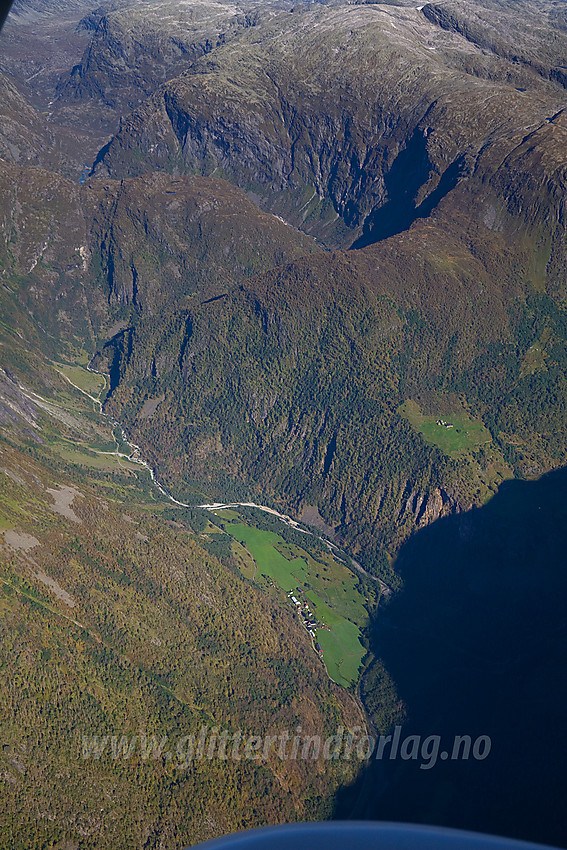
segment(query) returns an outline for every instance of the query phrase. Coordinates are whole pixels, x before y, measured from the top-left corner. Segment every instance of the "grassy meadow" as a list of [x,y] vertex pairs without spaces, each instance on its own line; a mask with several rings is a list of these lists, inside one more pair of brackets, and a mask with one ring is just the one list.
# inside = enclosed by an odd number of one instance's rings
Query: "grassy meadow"
[[[287,594],[302,587],[319,626],[316,631],[316,640],[322,648],[322,657],[331,680],[345,687],[351,686],[357,681],[365,650],[361,642],[360,628],[366,624],[368,617],[362,588],[358,579],[347,566],[328,554],[323,554],[319,560],[297,545],[289,545],[275,532],[262,530],[238,520],[238,513],[232,509],[216,511],[218,517],[225,520],[224,529],[233,539],[232,548],[242,573],[248,578],[260,584],[262,577],[267,584],[272,582]],[[295,607],[290,600],[289,605]]]
[[481,421],[472,419],[463,411],[458,413],[426,415],[422,413],[418,404],[409,398],[397,410],[423,437],[428,444],[434,445],[447,455],[455,456],[477,448],[492,441],[490,433]]

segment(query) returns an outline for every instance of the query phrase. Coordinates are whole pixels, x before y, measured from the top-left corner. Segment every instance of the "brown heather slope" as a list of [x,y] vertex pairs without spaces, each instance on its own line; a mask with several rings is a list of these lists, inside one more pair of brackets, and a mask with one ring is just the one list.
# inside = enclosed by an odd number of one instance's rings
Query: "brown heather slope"
[[[27,849],[49,845],[108,848],[183,846],[245,827],[328,816],[332,791],[354,775],[350,764],[269,758],[264,762],[205,759],[184,766],[175,749],[185,736],[198,733],[202,726],[259,735],[297,729],[327,736],[362,719],[352,695],[330,682],[305,632],[276,593],[270,597],[242,579],[236,568],[206,552],[206,538],[169,509],[137,466],[96,454],[88,447],[110,436],[108,426],[91,412],[91,404],[44,362],[42,390],[49,400],[48,407],[2,371],[0,381],[0,670],[1,782],[0,845]],[[113,757],[110,743],[100,758],[83,758],[83,736],[142,735],[167,738],[167,754],[142,759],[139,742],[130,758]]]

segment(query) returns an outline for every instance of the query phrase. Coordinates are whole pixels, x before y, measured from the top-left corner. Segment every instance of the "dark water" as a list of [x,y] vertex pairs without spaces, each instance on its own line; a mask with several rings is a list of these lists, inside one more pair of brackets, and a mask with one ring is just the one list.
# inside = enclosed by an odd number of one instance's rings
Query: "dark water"
[[567,846],[567,470],[559,470],[535,482],[508,482],[486,507],[434,523],[414,536],[400,553],[399,566],[405,580],[405,589],[374,622],[372,642],[396,682],[409,714],[402,736],[439,734],[449,750],[454,735],[489,736],[493,746],[486,760],[440,761],[430,770],[419,769],[419,761],[387,760],[369,765],[354,788],[341,790],[336,802],[336,818],[360,817],[440,824]]

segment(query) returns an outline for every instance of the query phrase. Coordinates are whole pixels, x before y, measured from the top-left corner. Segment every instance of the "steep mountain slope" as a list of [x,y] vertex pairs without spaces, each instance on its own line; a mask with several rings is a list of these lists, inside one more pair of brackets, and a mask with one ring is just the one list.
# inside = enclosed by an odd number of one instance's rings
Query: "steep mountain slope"
[[94,351],[99,340],[106,341],[106,332],[122,320],[121,330],[128,326],[130,313],[156,315],[163,306],[188,305],[191,295],[199,301],[223,294],[250,273],[318,250],[312,241],[269,214],[262,213],[241,191],[219,179],[193,178],[173,179],[161,174],[150,180],[94,181],[83,187],[54,173],[38,168],[23,169],[3,163],[0,167],[0,182],[4,201],[0,250],[3,262],[2,274],[9,290],[16,291],[20,305],[31,312],[44,334],[41,344],[50,353],[70,343]]
[[[299,724],[322,735],[360,720],[360,704],[327,680],[307,637],[278,602],[276,589],[243,581],[230,557],[218,557],[194,511],[167,506],[141,467],[115,454],[123,439],[60,374],[83,384],[121,424],[171,492],[186,503],[233,499],[265,503],[313,523],[394,590],[413,579],[406,553],[420,561],[420,541],[439,541],[449,526],[447,570],[451,570],[454,536],[470,542],[468,516],[485,516],[504,478],[534,478],[566,463],[567,445],[566,176],[565,22],[554,3],[446,2],[427,4],[342,4],[112,3],[90,11],[70,38],[85,7],[72,4],[58,55],[69,57],[91,40],[76,68],[15,57],[24,37],[11,34],[0,156],[0,372],[2,628],[2,711],[3,840],[23,847],[96,841],[102,846],[178,846],[246,825],[324,815],[335,788],[352,780],[354,765],[204,763],[179,776],[168,759],[78,758],[82,734],[191,734],[203,723],[265,731]],[[402,715],[403,708],[379,658],[365,677],[360,691],[380,730]],[[417,693],[406,685],[390,631],[389,661],[411,712]],[[474,536],[463,574],[474,585],[478,539]],[[534,671],[545,653],[545,635],[535,648]],[[437,600],[450,620],[454,595]],[[388,597],[388,587],[370,577],[367,584]],[[103,389],[87,362],[108,375]],[[103,139],[133,105],[108,145]],[[100,149],[90,176],[83,160]],[[86,144],[64,148],[75,132]],[[403,619],[404,597],[390,610]],[[426,628],[431,609],[418,611]]]
[[9,79],[2,75],[0,81],[3,95],[2,100],[2,108],[0,146],[1,159],[5,161],[22,164],[44,162],[51,156],[52,140],[46,131],[45,122],[36,112],[20,93]]
[[[417,224],[407,233],[358,254],[332,255],[306,260],[250,280],[221,301],[182,311],[171,309],[160,333],[143,317],[133,328],[129,350],[118,352],[121,377],[109,407],[127,421],[173,488],[187,496],[197,481],[208,480],[220,498],[254,492],[300,512],[305,505],[317,504],[324,519],[348,541],[365,567],[387,571],[385,556],[416,526],[483,500],[503,476],[535,474],[565,461],[564,374],[565,312],[529,282],[533,240],[506,242],[503,235],[458,218],[450,207],[447,217]],[[441,437],[430,439],[407,411],[407,403],[435,419],[465,415],[490,427],[481,439],[445,448]],[[145,399],[165,395],[167,401],[151,420],[138,418]],[[465,240],[460,227],[470,228]]]
[[[22,2],[14,5],[1,33],[2,49],[0,59],[0,70],[3,75],[0,86],[4,92],[11,86],[17,90],[21,102],[6,115],[6,108],[13,100],[13,95],[4,96],[4,117],[0,133],[9,137],[14,135],[14,125],[18,130],[18,145],[21,149],[18,162],[30,161],[61,172],[77,180],[87,163],[91,162],[97,152],[117,127],[118,123],[100,132],[100,122],[96,123],[97,132],[90,128],[85,116],[72,116],[73,110],[68,108],[63,117],[70,120],[60,121],[59,110],[53,106],[61,76],[68,77],[70,68],[79,60],[88,43],[88,35],[76,27],[89,4],[64,4],[64,10],[56,4]],[[29,112],[35,125],[31,133],[26,132],[30,121]],[[6,158],[14,160],[13,152]]]
[[[25,276],[48,242],[34,270],[34,298],[48,314],[44,293],[51,262],[61,282],[59,319],[50,332],[68,337],[76,304],[83,303],[74,345],[85,339],[111,377],[110,409],[126,422],[172,489],[186,497],[205,480],[219,498],[255,494],[299,513],[313,505],[363,562],[395,583],[388,561],[408,532],[442,515],[483,501],[505,476],[537,474],[563,462],[562,352],[564,344],[564,119],[561,90],[526,63],[519,67],[497,52],[478,48],[459,32],[449,34],[414,8],[333,6],[285,11],[273,9],[149,99],[101,154],[97,172],[138,173],[160,166],[161,172],[122,180],[90,179],[83,191],[65,183],[66,210],[75,209],[77,236],[65,255],[40,232],[16,270]],[[410,231],[351,254],[322,254],[308,238],[259,209],[240,191],[217,179],[168,176],[194,167],[238,180],[257,200],[260,182],[270,193],[262,202],[317,234],[368,242],[415,222]],[[332,222],[301,212],[298,196],[315,176],[320,197],[334,193]],[[434,430],[447,416],[463,418],[462,437],[450,444]],[[147,399],[167,398],[153,417],[138,417]],[[225,159],[212,158],[208,128],[213,128]],[[190,159],[198,146],[207,162]],[[338,145],[338,125],[350,128]],[[284,266],[313,251],[315,257]]]
[[[254,194],[262,205],[330,244],[348,245],[364,228],[365,238],[381,238],[409,226],[415,215],[425,215],[462,178],[472,173],[481,150],[520,131],[531,132],[564,104],[564,90],[544,80],[529,63],[519,64],[481,48],[457,31],[449,33],[426,16],[425,9],[342,5],[302,7],[265,20],[192,65],[184,74],[164,86],[124,123],[97,167],[97,173],[125,176],[155,169],[221,174]],[[535,43],[541,45],[546,31],[552,31],[564,49],[565,35],[549,27]],[[504,44],[515,35],[504,31]]]
[[[540,24],[521,40],[512,17],[506,17],[498,39],[469,35],[499,17],[497,3],[478,9],[460,3],[458,11],[471,25],[441,26],[431,7],[319,6],[274,12],[166,84],[129,118],[100,157],[95,171],[121,177],[157,169],[179,175],[188,170],[223,175],[246,189],[257,201],[328,243],[367,244],[390,235],[392,239],[351,255],[331,254],[249,281],[220,302],[168,306],[163,331],[137,312],[125,347],[122,336],[98,362],[112,364],[117,376],[111,408],[126,419],[171,485],[186,496],[204,476],[218,495],[260,493],[298,512],[315,503],[326,522],[351,544],[365,564],[390,576],[387,556],[415,526],[484,500],[504,476],[539,473],[563,461],[562,365],[565,239],[564,226],[564,92],[555,73],[564,35],[547,5],[538,10]],[[428,430],[447,415],[463,417],[483,438],[458,440],[453,447]],[[136,420],[146,399],[165,395],[168,400],[153,420]],[[515,62],[511,46],[520,39],[522,62]]]
[[[264,736],[298,728],[325,736],[364,721],[356,700],[329,680],[306,632],[275,592],[267,594],[243,579],[231,559],[220,562],[203,530],[207,520],[170,510],[141,467],[113,454],[118,445],[111,427],[63,377],[62,372],[97,396],[101,378],[69,364],[81,363],[111,336],[114,346],[138,314],[159,323],[164,308],[223,296],[253,271],[319,251],[311,239],[260,210],[239,189],[219,179],[155,176],[151,180],[95,181],[84,187],[54,172],[4,161],[1,165],[2,237],[0,428],[1,437],[0,538],[2,722],[0,843],[23,848],[96,842],[99,847],[159,846],[164,840],[176,847],[248,826],[330,815],[333,790],[353,777],[355,766],[303,760],[191,759],[188,738],[203,729]],[[121,749],[124,734],[133,744],[130,755]]]
[[109,108],[120,115],[155,91],[162,82],[177,75],[197,58],[230,39],[242,28],[253,25],[253,16],[242,11],[237,4],[208,0],[198,3],[186,4],[173,0],[168,3],[159,2],[127,3],[115,10],[103,7],[83,19],[80,26],[93,31],[89,47],[67,81],[63,82],[58,93],[61,99],[95,100],[99,111]]
[[441,3],[426,3],[422,10],[427,19],[448,32],[453,32],[463,36],[472,44],[486,51],[536,72],[546,79],[555,81],[564,86],[567,81],[565,73],[565,12],[561,5],[550,2],[527,3],[522,0],[513,7],[504,2],[480,2],[473,5],[456,0],[447,0]]
[[264,213],[241,191],[223,180],[198,177],[175,179],[163,174],[155,174],[150,177],[122,181],[98,180],[90,181],[83,194],[90,258],[85,267],[91,278],[97,273],[112,306],[131,307],[136,315],[156,316],[161,309],[189,304],[188,299],[204,300],[224,294],[246,276],[312,253],[321,254],[313,240],[287,226],[275,217]]
[[97,5],[97,0],[14,0],[12,5],[10,14],[17,19],[36,19],[43,16],[80,11],[84,13],[86,9]]
[[[306,633],[276,593],[268,595],[242,578],[232,563],[221,562],[207,550],[206,520],[172,510],[140,466],[116,455],[112,426],[69,381],[76,381],[95,397],[102,388],[101,378],[82,369],[46,361],[13,325],[0,328],[3,370],[0,374],[0,669],[1,783],[0,844],[16,848],[93,845],[99,847],[180,846],[254,824],[320,817],[329,813],[332,790],[354,774],[347,763],[278,758],[275,751],[264,760],[241,758],[192,757],[188,736],[221,732],[264,736],[298,728],[327,736],[361,721],[360,709],[351,695],[329,681]],[[13,369],[29,380],[17,382]],[[17,318],[19,327],[25,327],[26,315]]]

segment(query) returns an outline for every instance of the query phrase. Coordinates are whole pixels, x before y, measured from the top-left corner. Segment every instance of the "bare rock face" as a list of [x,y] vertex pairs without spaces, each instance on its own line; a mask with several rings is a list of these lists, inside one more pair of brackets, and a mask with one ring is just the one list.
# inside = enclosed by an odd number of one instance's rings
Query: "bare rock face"
[[107,4],[85,16],[79,25],[82,29],[92,32],[92,39],[80,62],[60,85],[58,92],[61,101],[71,100],[96,101],[103,107],[115,110],[118,115],[138,104],[155,91],[159,85],[178,74],[198,58],[230,40],[243,28],[251,25],[254,18],[239,9],[238,5],[217,0],[187,4],[174,0],[168,2],[128,2]]
[[[181,76],[167,83],[123,124],[107,150],[102,152],[97,169],[120,177],[150,169],[221,174],[250,192],[262,205],[329,244],[350,244],[357,235],[369,242],[406,228],[416,216],[427,215],[459,182],[477,172],[480,152],[511,137],[517,127],[532,133],[559,110],[563,99],[562,85],[554,72],[565,36],[552,22],[520,40],[513,15],[494,45],[484,30],[492,32],[498,11],[489,7],[484,17],[470,5],[460,4],[454,13],[450,4],[419,8],[358,6],[304,7],[260,17],[257,24],[195,62]],[[546,68],[537,63],[546,35],[555,38]],[[515,61],[521,47],[522,61]]]
[[10,11],[10,15],[20,20],[36,20],[42,17],[73,12],[83,12],[88,9],[95,6],[100,5],[98,0],[14,0]]
[[[432,486],[428,488],[413,485],[411,481],[407,481],[397,516],[396,523],[399,528],[403,528],[410,533],[418,528],[428,525],[443,516],[447,516],[460,511],[464,508],[463,494],[454,493],[450,495],[442,488],[438,486]],[[409,495],[405,496],[409,490]]]
[[2,99],[0,107],[0,159],[15,164],[47,164],[53,161],[50,150],[53,143],[53,138],[42,119],[21,94],[11,80],[5,75],[0,73],[0,86],[2,93]]
[[435,521],[441,516],[450,514],[455,507],[451,502],[447,494],[440,488],[435,488],[428,493],[423,494],[420,500],[417,514],[415,518],[417,525],[425,525]]
[[460,0],[445,0],[445,2],[424,4],[422,11],[426,18],[444,30],[462,36],[470,43],[497,56],[523,66],[531,72],[564,85],[567,80],[563,66],[567,44],[562,13],[551,3],[541,2],[532,4],[521,1],[512,7],[505,3],[482,2],[474,4],[464,3]]
[[[322,519],[371,567],[381,546],[396,549],[414,529],[488,498],[503,475],[549,469],[563,459],[561,398],[566,249],[564,88],[558,71],[566,33],[556,9],[540,0],[536,8],[521,7],[521,19],[502,3],[438,2],[419,9],[409,4],[323,4],[123,3],[117,1],[84,16],[79,32],[92,40],[76,68],[61,83],[46,130],[8,79],[1,179],[6,200],[0,245],[19,309],[65,346],[85,342],[111,376],[108,409],[126,423],[173,489],[183,480],[205,482],[213,493],[269,496],[289,510],[315,505]],[[401,405],[422,393],[431,398],[462,397],[476,419],[485,423],[493,443],[462,456],[431,443],[399,413]],[[73,181],[24,163],[41,163],[62,118],[89,121],[103,112],[112,123],[122,113],[121,128],[99,152],[91,175]],[[162,399],[150,416],[137,416],[149,399]]]

